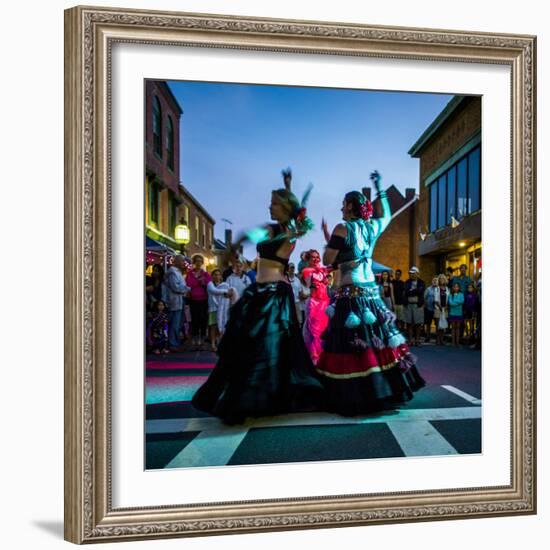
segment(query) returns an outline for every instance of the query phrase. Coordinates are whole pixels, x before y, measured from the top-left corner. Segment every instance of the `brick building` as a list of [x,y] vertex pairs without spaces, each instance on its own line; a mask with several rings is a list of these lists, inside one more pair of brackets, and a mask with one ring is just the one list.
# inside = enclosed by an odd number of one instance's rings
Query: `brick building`
[[[181,251],[188,255],[199,253],[204,256],[207,265],[214,265],[214,255],[212,251],[215,221],[201,203],[180,183],[180,137],[179,132],[181,115],[184,113],[166,82],[148,80],[145,88],[146,96],[145,175],[145,209],[146,233],[148,237],[171,248],[175,251]],[[182,221],[190,227],[190,242],[184,248],[174,240],[175,226]]]
[[433,274],[444,272],[449,267],[455,269],[466,263],[470,277],[477,277],[481,270],[481,98],[472,96],[455,96],[419,138],[409,151],[410,156],[420,159],[420,176],[418,210],[418,221],[420,230],[417,234],[418,242],[418,264],[425,281]]
[[[373,256],[373,260],[390,268],[394,271],[400,268],[404,275],[415,262],[417,257],[417,241],[416,237],[418,224],[418,198],[414,188],[406,188],[404,197],[396,186],[392,185],[386,189],[392,215],[391,222],[377,241]],[[380,201],[377,197],[373,202],[374,216],[378,218],[381,214],[381,206]],[[362,191],[370,201],[371,199],[371,187],[365,187]]]
[[235,248],[234,247],[232,229],[226,227],[224,234],[224,240],[214,238],[213,247],[213,252],[215,256],[215,265],[222,270],[230,266],[232,257],[234,257],[234,252],[239,253],[242,257],[243,253],[243,246],[242,244]]
[[208,267],[215,265],[215,256],[213,252],[214,236],[214,229],[215,221],[198,200],[186,189],[180,184],[180,196],[182,201],[179,207],[180,220],[190,227],[190,242],[185,247],[185,253],[189,256],[196,254],[200,254],[204,256]]

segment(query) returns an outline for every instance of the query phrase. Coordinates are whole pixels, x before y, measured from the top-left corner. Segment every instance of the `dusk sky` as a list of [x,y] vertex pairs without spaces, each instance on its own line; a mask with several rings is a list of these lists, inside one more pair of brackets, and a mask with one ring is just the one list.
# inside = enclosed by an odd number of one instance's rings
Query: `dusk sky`
[[[325,243],[320,227],[322,217],[326,218],[331,229],[338,223],[343,196],[348,191],[370,185],[369,173],[376,168],[381,174],[384,187],[394,184],[402,193],[408,187],[418,188],[419,173],[418,160],[410,158],[407,151],[451,99],[451,95],[275,86],[270,86],[169,81],[169,85],[183,110],[180,128],[180,174],[182,183],[205,207],[216,221],[215,236],[223,240],[225,225],[221,218],[232,220],[233,235],[239,235],[243,230],[270,222],[268,208],[272,189],[282,187],[281,168],[291,167],[293,174],[293,190],[300,199],[310,181],[314,186],[308,205],[308,213],[315,223],[315,229],[298,243],[291,260],[297,261],[299,252],[311,248],[322,250]],[[255,248],[249,244],[245,249],[245,255],[249,260],[255,257]]]

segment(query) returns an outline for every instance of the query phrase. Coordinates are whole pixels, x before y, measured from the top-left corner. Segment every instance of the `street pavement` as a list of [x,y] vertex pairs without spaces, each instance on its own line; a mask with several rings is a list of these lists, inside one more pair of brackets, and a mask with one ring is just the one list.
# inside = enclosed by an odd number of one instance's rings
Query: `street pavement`
[[219,420],[195,409],[190,402],[194,393],[207,378],[215,363],[215,354],[208,352],[192,352],[146,357],[146,469],[180,468],[193,467],[399,457],[471,454],[481,453],[481,351],[467,348],[454,348],[447,346],[424,345],[410,349],[418,358],[417,367],[428,384],[416,393],[414,399],[396,410],[350,418],[321,412],[292,414],[248,420],[242,425],[228,426]]

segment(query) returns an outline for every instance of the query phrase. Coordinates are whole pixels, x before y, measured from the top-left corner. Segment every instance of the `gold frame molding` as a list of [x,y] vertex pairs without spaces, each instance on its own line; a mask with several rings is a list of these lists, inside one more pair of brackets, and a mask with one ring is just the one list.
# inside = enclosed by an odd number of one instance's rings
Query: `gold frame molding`
[[[536,40],[534,36],[374,26],[367,25],[88,7],[74,7],[65,12],[65,488],[65,539],[77,543],[99,542],[403,522],[536,513],[536,372],[536,270],[535,91]],[[364,495],[354,495],[122,509],[113,509],[111,501],[110,360],[110,128],[111,46],[117,42],[244,49],[499,64],[510,67],[512,78],[512,157],[511,174],[512,196],[512,308],[511,483],[507,486]]]

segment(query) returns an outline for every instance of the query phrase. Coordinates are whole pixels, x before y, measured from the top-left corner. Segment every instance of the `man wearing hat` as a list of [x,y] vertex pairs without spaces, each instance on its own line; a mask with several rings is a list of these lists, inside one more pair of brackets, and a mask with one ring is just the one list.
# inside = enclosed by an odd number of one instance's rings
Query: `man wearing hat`
[[425,283],[419,277],[419,270],[416,266],[412,266],[409,271],[409,278],[405,283],[404,289],[405,307],[405,318],[408,329],[409,345],[420,345],[420,334],[421,328],[424,323],[424,308],[423,310],[424,301]]

